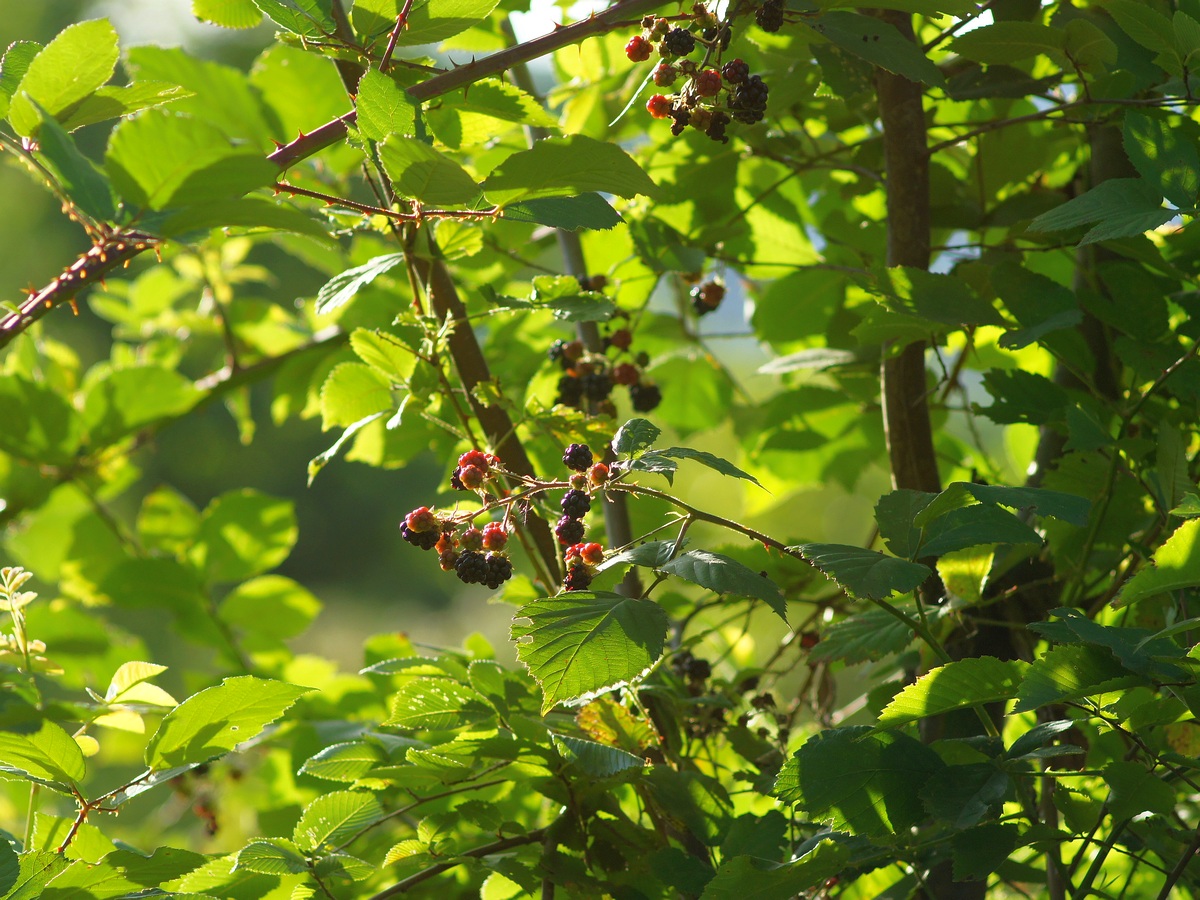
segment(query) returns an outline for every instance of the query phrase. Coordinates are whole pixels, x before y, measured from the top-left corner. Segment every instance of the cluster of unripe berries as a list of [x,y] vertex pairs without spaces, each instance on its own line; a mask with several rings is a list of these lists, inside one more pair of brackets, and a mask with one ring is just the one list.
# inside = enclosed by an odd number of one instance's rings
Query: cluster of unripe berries
[[590,448],[582,444],[571,444],[565,450],[562,458],[564,465],[574,473],[570,478],[571,488],[564,495],[560,504],[562,515],[555,527],[556,538],[564,548],[565,575],[562,588],[567,591],[587,590],[593,578],[593,568],[603,562],[603,548],[598,542],[583,543],[585,528],[582,520],[591,507],[589,489],[599,487],[606,483],[610,474],[609,467],[601,462],[595,462]]
[[645,353],[632,354],[633,334],[627,327],[613,329],[603,340],[603,352],[588,352],[581,340],[555,341],[548,350],[550,360],[559,364],[564,373],[559,379],[556,403],[598,414],[614,416],[617,410],[610,397],[615,385],[626,386],[634,411],[649,412],[660,404],[662,397],[659,387],[645,376],[644,369],[650,360]]
[[[480,529],[469,523],[458,523],[440,516],[424,505],[410,512],[401,523],[400,530],[404,540],[423,550],[437,549],[440,567],[445,571],[453,571],[460,580],[468,584],[483,584],[495,590],[513,575],[512,562],[504,551],[509,538],[506,526],[498,522],[490,522]],[[495,456],[473,449],[462,455],[451,479],[452,486],[461,490],[480,490],[493,475],[492,469],[498,462]]]
[[[734,59],[717,68],[704,65],[714,53],[719,57],[729,44],[731,33],[728,25],[723,25],[699,2],[693,9],[692,22],[703,29],[699,40],[687,27],[673,26],[666,18],[647,16],[642,20],[643,30],[625,45],[626,56],[633,62],[647,61],[656,50],[661,59],[651,75],[656,86],[666,88],[675,84],[681,75],[687,79],[680,90],[673,94],[656,93],[646,102],[647,111],[655,118],[672,120],[671,132],[677,136],[690,126],[719,142],[727,142],[726,128],[733,119],[750,125],[765,118],[768,89],[760,76],[750,74],[747,64],[742,59]],[[766,0],[755,12],[756,21],[765,31],[778,31],[783,23],[783,0]],[[687,58],[699,44],[709,51],[700,65]]]

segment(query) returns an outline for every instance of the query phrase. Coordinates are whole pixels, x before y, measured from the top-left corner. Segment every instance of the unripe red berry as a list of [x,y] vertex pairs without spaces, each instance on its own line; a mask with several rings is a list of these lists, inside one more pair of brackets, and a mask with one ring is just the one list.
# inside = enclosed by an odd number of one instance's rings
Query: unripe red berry
[[662,119],[666,118],[670,115],[671,105],[671,101],[665,95],[657,94],[651,97],[647,103],[646,107],[651,116],[657,119]]
[[607,482],[610,472],[609,467],[603,463],[596,463],[587,471],[587,478],[590,484],[594,486],[598,486]]
[[465,488],[469,490],[475,490],[481,487],[487,476],[485,471],[474,466],[467,466],[459,470],[459,479]]
[[508,541],[508,534],[504,527],[501,523],[492,522],[487,524],[482,531],[482,548],[491,551],[498,551],[503,550]]
[[577,361],[584,355],[585,347],[581,341],[575,340],[567,343],[563,345],[563,354],[564,358],[571,362]]
[[737,58],[725,63],[722,69],[722,74],[725,81],[731,84],[739,84],[747,80],[749,76],[749,66],[744,60]]
[[582,545],[580,552],[580,557],[584,563],[590,566],[596,566],[603,562],[604,555],[602,545],[593,542]]
[[721,74],[715,69],[705,69],[698,74],[695,78],[695,87],[698,95],[706,97],[716,96],[721,89],[722,83]]
[[487,472],[489,468],[489,455],[479,450],[472,450],[463,454],[459,457],[458,464],[459,468],[464,468],[472,466],[481,470]]
[[653,80],[656,86],[663,87],[667,87],[673,84],[677,80],[678,74],[678,70],[672,65],[664,61],[656,66],[653,73]]
[[629,329],[623,328],[613,332],[609,339],[611,345],[621,350],[626,350],[631,346],[633,339],[633,335]]
[[462,549],[477,552],[483,549],[483,534],[478,528],[470,527],[460,537],[460,544]]
[[637,367],[629,363],[623,363],[614,367],[612,373],[612,379],[614,383],[628,386],[637,384],[640,379],[640,373]]
[[439,551],[439,566],[444,571],[453,571],[458,558],[458,552],[453,549]]
[[405,521],[409,529],[414,532],[427,532],[437,530],[439,526],[438,520],[432,511],[427,507],[423,506],[407,514]]
[[625,51],[628,58],[634,62],[640,62],[649,59],[651,52],[651,45],[649,41],[641,35],[636,35],[628,41],[625,47]]

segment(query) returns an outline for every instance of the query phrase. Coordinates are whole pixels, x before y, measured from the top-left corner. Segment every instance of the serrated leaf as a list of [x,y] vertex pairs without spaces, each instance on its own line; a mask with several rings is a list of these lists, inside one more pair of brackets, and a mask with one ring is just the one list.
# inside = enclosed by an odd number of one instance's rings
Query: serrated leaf
[[225,28],[240,29],[252,28],[262,22],[262,14],[252,0],[192,0],[192,11],[196,18]]
[[356,102],[358,127],[366,137],[379,142],[392,134],[411,135],[415,129],[416,107],[402,87],[393,79],[375,69],[368,69],[359,82]]
[[673,480],[679,466],[672,460],[664,457],[655,451],[651,450],[625,463],[623,467],[632,472],[644,472],[663,476],[669,484],[673,484]]
[[612,449],[619,456],[632,456],[650,448],[662,431],[646,419],[634,418],[626,422],[617,432],[612,441]]
[[203,512],[190,558],[203,570],[209,582],[240,581],[268,570],[282,562],[289,554],[299,534],[293,503],[249,489],[225,493],[213,500]]
[[1018,693],[1014,713],[1026,712],[1048,705],[1127,688],[1143,683],[1143,679],[1121,666],[1107,650],[1087,645],[1067,645],[1054,648],[1035,661],[1027,672]]
[[0,730],[0,763],[16,768],[38,778],[61,783],[72,784],[82,780],[86,772],[84,757],[80,748],[62,727],[48,720],[43,720],[36,730],[22,731]]
[[52,850],[33,850],[18,854],[19,871],[9,891],[4,895],[4,900],[38,900],[43,896],[44,890],[53,878],[68,867],[70,860],[63,854],[56,853]]
[[646,672],[662,654],[668,622],[667,614],[653,601],[603,592],[569,592],[537,601],[519,608],[511,632],[519,657],[543,689],[542,715],[548,712],[558,703],[578,699],[594,692],[628,684]]
[[73,106],[64,115],[62,126],[66,131],[73,131],[88,125],[128,116],[142,110],[154,108],[193,96],[192,92],[182,87],[165,82],[155,81],[139,81],[129,85],[101,87],[91,95]]
[[920,792],[927,780],[945,766],[937,754],[913,738],[898,732],[872,732],[866,725],[829,730],[810,737],[781,772],[773,794],[785,802],[798,804],[813,819],[832,822],[835,829],[858,834],[884,836],[912,827],[926,818]]
[[371,416],[391,410],[394,406],[390,384],[387,378],[371,367],[359,362],[344,362],[332,369],[323,384],[320,393],[320,402],[323,430],[338,427],[348,427]]
[[274,875],[298,874],[307,870],[306,860],[298,851],[294,843],[280,839],[251,841],[238,852],[234,866],[235,871],[239,869],[259,874]]
[[308,759],[300,769],[300,773],[327,780],[353,783],[376,766],[385,762],[387,758],[383,750],[376,744],[366,741],[352,741],[329,745]]
[[530,222],[569,231],[577,231],[581,229],[600,230],[609,230],[624,221],[619,213],[597,192],[588,192],[576,196],[538,199],[510,204],[503,211],[502,218],[520,222]]
[[966,58],[989,65],[998,64],[1008,64],[1039,55],[1045,55],[1056,61],[1065,61],[1063,51],[1066,41],[1066,33],[1061,29],[1035,22],[1013,21],[998,21],[973,30],[956,38],[949,49]]
[[661,456],[671,458],[692,460],[699,463],[724,475],[747,480],[762,488],[761,483],[753,476],[739,468],[729,461],[706,451],[683,447],[672,447],[655,451]]
[[145,749],[145,759],[148,769],[158,770],[200,763],[230,751],[238,744],[255,737],[269,724],[275,721],[302,696],[313,689],[247,675],[227,678],[219,685],[202,691],[185,700],[165,717]]
[[20,860],[14,847],[7,841],[0,841],[0,896],[5,896],[16,883],[20,875]]
[[1103,776],[1111,790],[1108,802],[1111,815],[1117,820],[1124,820],[1143,812],[1150,812],[1162,816],[1171,816],[1177,803],[1173,787],[1137,761],[1115,760],[1104,767]]
[[8,45],[0,62],[0,117],[7,116],[11,99],[34,58],[40,53],[44,46],[34,41],[15,41]]
[[1029,231],[1043,233],[1067,230],[1099,222],[1081,240],[1081,245],[1103,240],[1140,235],[1165,223],[1176,215],[1174,210],[1163,208],[1161,190],[1143,179],[1124,178],[1107,180],[1056,208],[1037,217],[1029,224]]
[[308,853],[330,849],[381,817],[383,812],[379,802],[371,793],[348,791],[339,791],[322,795],[310,803],[304,810],[294,829],[293,840],[301,852]]
[[558,122],[537,99],[517,86],[496,78],[484,78],[471,84],[469,88],[444,96],[443,102],[460,113],[471,113],[503,121],[542,128],[558,128]]
[[954,661],[933,669],[923,675],[915,682],[904,687],[883,710],[878,720],[878,726],[884,728],[900,726],[920,719],[1012,698],[1016,696],[1028,664],[1018,660],[1003,661],[993,657],[983,656]]
[[957,482],[950,485],[917,513],[913,521],[917,526],[925,528],[934,520],[952,510],[971,507],[971,498],[981,503],[1009,507],[1020,510],[1029,509],[1035,510],[1040,516],[1056,518],[1078,526],[1086,526],[1091,503],[1088,498],[1066,493],[1038,488],[1016,487],[1001,485],[986,485],[969,482]]
[[482,187],[490,201],[502,207],[518,201],[526,202],[540,198],[574,196],[589,192],[609,193],[628,198],[641,194],[655,197],[657,188],[651,179],[627,153],[615,144],[576,134],[565,137],[551,137],[540,140],[530,149],[512,154],[491,173]]
[[463,168],[449,157],[417,139],[393,134],[379,145],[380,158],[399,196],[415,199],[434,206],[454,206],[475,204],[481,197],[480,188]]
[[8,119],[18,134],[30,136],[36,133],[42,121],[35,106],[40,106],[50,115],[56,117],[106,83],[113,75],[118,57],[118,38],[116,30],[107,19],[95,19],[70,25],[57,35],[29,64],[12,96]]
[[807,560],[847,590],[852,596],[875,600],[883,600],[895,593],[907,593],[914,590],[932,574],[929,568],[921,564],[886,556],[880,552],[849,545],[810,543],[791,548],[802,553]]
[[330,10],[330,0],[253,0],[256,6],[274,22],[284,28],[303,37],[316,38],[328,37],[336,32],[336,25]]
[[660,567],[660,571],[682,578],[719,594],[732,594],[762,600],[787,623],[786,602],[777,585],[764,573],[756,572],[738,561],[714,552],[703,550],[691,550],[683,553]]
[[650,541],[627,549],[606,558],[600,565],[596,567],[596,571],[600,572],[618,565],[634,565],[652,568],[659,568],[670,560],[672,554],[676,548],[675,541]]
[[920,557],[936,556],[953,551],[991,544],[1027,544],[1041,545],[1042,537],[1036,530],[1016,516],[997,506],[978,504],[952,510],[933,520],[924,530],[922,544],[917,552]]
[[111,679],[104,698],[106,702],[112,702],[120,700],[125,693],[135,686],[150,679],[167,670],[166,666],[146,662],[130,661],[121,665]]
[[[403,46],[441,42],[468,29],[487,18],[497,4],[497,0],[417,0],[411,7],[407,27],[399,34],[398,45]],[[352,11],[352,22],[360,34],[384,37],[395,24],[396,18],[405,5],[404,0],[357,0]]]
[[713,878],[705,885],[701,900],[789,900],[798,896],[806,896],[813,888],[819,888],[831,877],[847,869],[852,858],[850,848],[832,839],[824,838],[817,841],[797,858],[786,863],[744,855],[724,859]]
[[903,37],[895,27],[880,19],[843,11],[830,11],[803,22],[845,52],[912,81],[937,86],[944,86],[945,78],[937,67],[921,50],[917,44]]
[[363,288],[404,261],[404,253],[394,253],[374,257],[363,265],[344,271],[330,279],[318,292],[315,310],[319,315],[325,315],[339,308],[349,301]]
[[624,750],[593,741],[564,735],[552,734],[552,743],[562,756],[588,776],[595,778],[609,778],[633,770],[644,768],[646,764],[642,758]]
[[1119,608],[1158,594],[1200,585],[1200,519],[1189,519],[1177,528],[1153,554],[1151,564],[1143,567],[1125,583],[1112,605]]
[[1020,829],[1012,824],[986,823],[954,834],[950,841],[953,855],[953,876],[956,881],[985,881],[1003,863],[1008,859],[1017,845]]
[[1200,187],[1200,154],[1191,140],[1168,120],[1154,117],[1132,110],[1125,115],[1123,128],[1125,151],[1138,173],[1149,182],[1156,183],[1168,200],[1176,206],[1185,209],[1194,206]]
[[115,206],[112,186],[107,178],[92,161],[82,154],[69,134],[49,114],[43,114],[39,136],[40,158],[57,180],[59,186],[74,205],[87,215],[100,221],[107,221],[115,218]]
[[876,504],[875,513],[881,536],[892,553],[903,559],[913,559],[918,549],[921,538],[921,529],[915,525],[916,518],[938,495],[934,493],[900,489],[882,496]]
[[496,712],[483,696],[470,687],[448,679],[424,679],[412,681],[402,687],[390,700],[390,716],[381,724],[413,730],[444,730],[495,718]]
[[[815,662],[841,660],[848,664],[882,659],[887,656],[902,652],[912,644],[916,636],[906,624],[886,611],[873,606],[824,628],[817,644],[810,652],[810,659]],[[915,615],[915,609],[909,608],[905,611]]]
[[273,200],[261,197],[242,197],[192,204],[167,216],[155,227],[148,230],[166,237],[180,237],[213,228],[246,228],[295,233],[315,238],[327,244],[336,242],[319,220],[300,210],[277,199]]
[[922,800],[930,814],[946,822],[954,829],[966,829],[978,823],[994,809],[1012,789],[1012,779],[1005,771],[990,763],[972,763],[961,765],[951,765],[932,776],[922,790]]

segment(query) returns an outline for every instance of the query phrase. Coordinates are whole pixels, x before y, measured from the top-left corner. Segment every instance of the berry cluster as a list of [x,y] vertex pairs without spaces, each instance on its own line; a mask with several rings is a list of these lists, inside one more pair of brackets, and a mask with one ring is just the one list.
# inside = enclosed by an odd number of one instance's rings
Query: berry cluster
[[[653,94],[645,106],[653,118],[671,119],[671,134],[678,136],[689,126],[722,143],[728,142],[727,127],[734,120],[748,124],[760,121],[765,117],[768,89],[760,76],[751,76],[747,64],[739,58],[718,67],[707,66],[713,55],[718,59],[729,46],[732,35],[730,25],[719,20],[700,2],[694,6],[687,26],[673,25],[666,18],[647,16],[642,21],[643,31],[630,39],[625,48],[628,58],[635,63],[649,60],[656,50],[661,59],[651,75],[655,85],[663,89],[673,86],[682,74],[687,80],[675,94]],[[784,0],[766,0],[754,11],[757,24],[766,31],[777,32],[784,23]],[[699,64],[688,58],[698,45],[705,48],[704,58]],[[690,28],[697,26],[701,29],[699,39]]]
[[[439,516],[430,508],[423,506],[409,512],[399,526],[404,541],[424,550],[437,549],[440,567],[445,571],[453,571],[461,581],[467,584],[484,584],[494,590],[513,576],[512,562],[504,551],[509,537],[507,526],[499,522],[488,522],[481,531],[469,522],[475,513],[465,517]],[[480,450],[471,450],[461,456],[451,478],[452,487],[459,490],[474,490],[487,497],[487,484],[494,476],[499,459]]]
[[[603,339],[601,352],[589,352],[580,340],[556,340],[547,351],[550,360],[559,364],[564,373],[558,380],[556,403],[596,414],[614,416],[617,412],[610,395],[616,385],[627,386],[633,408],[639,412],[650,412],[661,402],[660,388],[645,377],[644,370],[650,359],[645,353],[630,353],[634,335],[624,326],[611,330]],[[586,282],[595,290],[596,278]]]
[[585,591],[593,579],[593,567],[603,561],[603,548],[598,542],[583,543],[585,528],[582,518],[590,511],[592,500],[591,491],[607,483],[611,474],[608,465],[595,461],[591,449],[585,445],[574,443],[565,448],[562,458],[564,465],[574,473],[569,480],[570,488],[559,501],[562,514],[555,527],[556,538],[564,548],[565,575],[563,585],[565,591]]
[[693,308],[698,316],[705,315],[716,310],[724,298],[726,291],[724,284],[720,280],[713,279],[695,285],[690,292]]

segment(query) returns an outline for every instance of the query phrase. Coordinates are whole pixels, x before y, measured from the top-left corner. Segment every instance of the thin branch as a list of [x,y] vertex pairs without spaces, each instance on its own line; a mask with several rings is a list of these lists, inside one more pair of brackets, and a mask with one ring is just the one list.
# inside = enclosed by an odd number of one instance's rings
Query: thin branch
[[411,888],[462,864],[462,858],[467,857],[477,859],[518,847],[543,841],[547,828],[542,828],[522,835],[503,839],[457,854],[454,861],[435,865],[425,869],[372,896],[369,900],[387,900],[405,893]]

